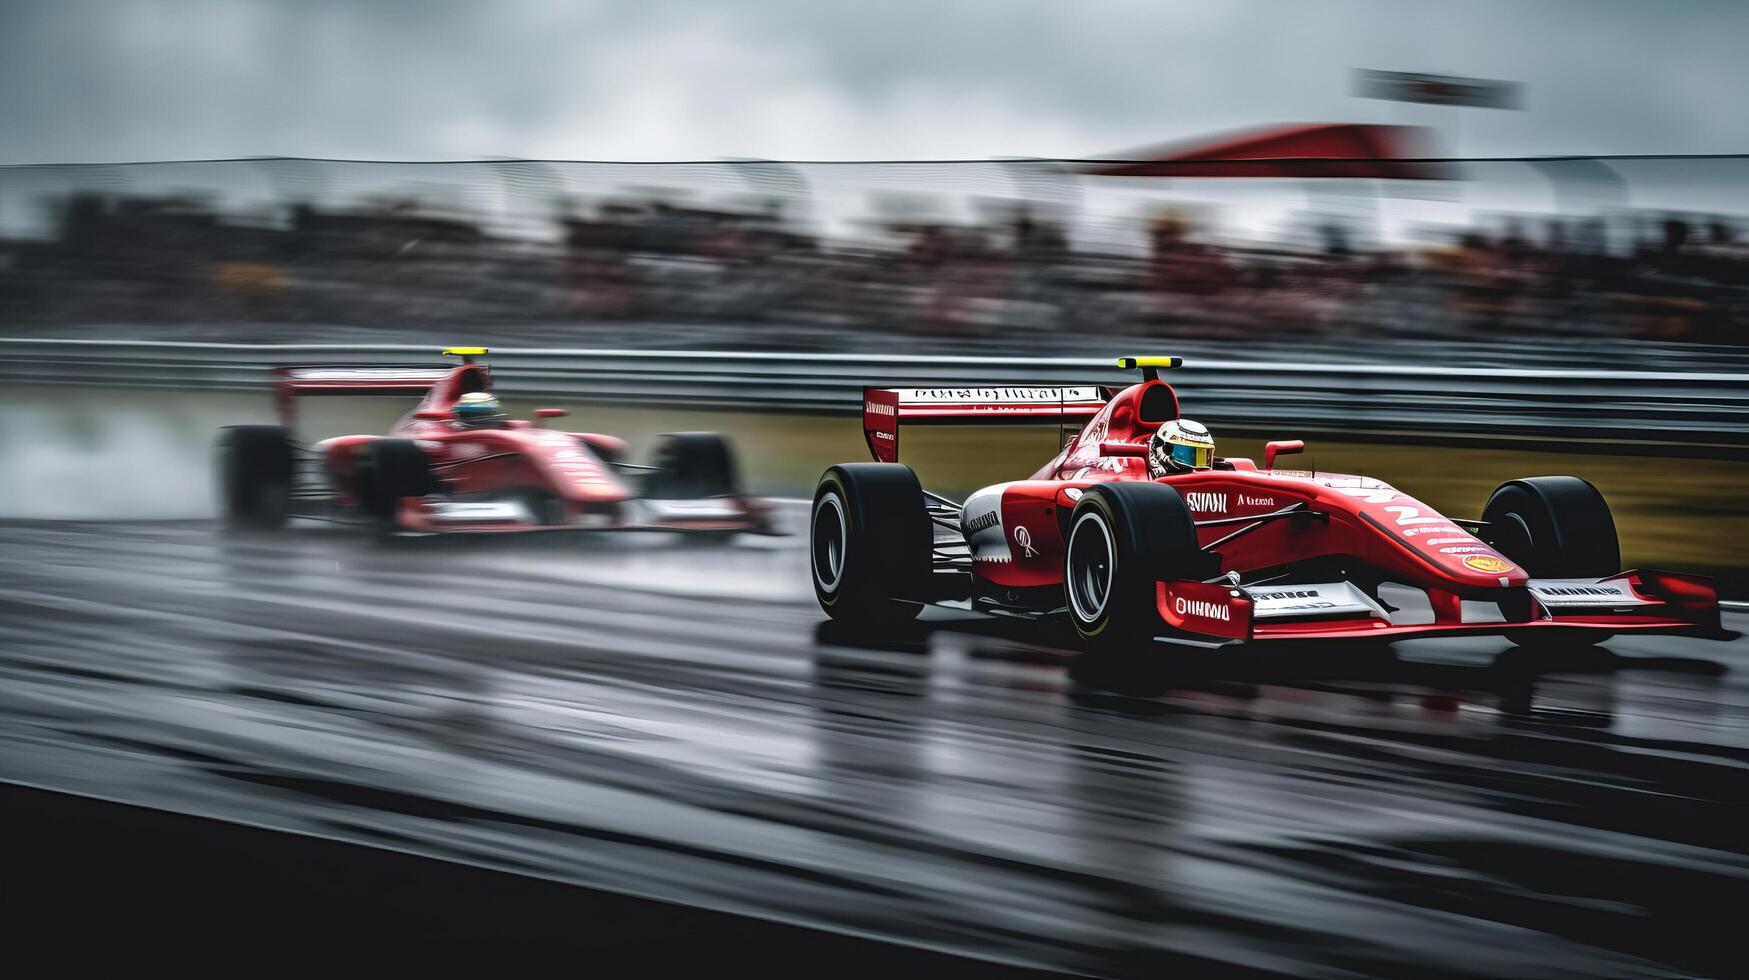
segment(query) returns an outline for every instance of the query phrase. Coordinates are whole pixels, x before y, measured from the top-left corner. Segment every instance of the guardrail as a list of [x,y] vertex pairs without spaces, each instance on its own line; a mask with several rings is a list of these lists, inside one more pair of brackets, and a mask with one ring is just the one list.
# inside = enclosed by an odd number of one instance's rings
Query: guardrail
[[[1197,360],[1170,377],[1192,415],[1228,431],[1284,435],[1303,433],[1448,442],[1539,439],[1547,449],[1595,449],[1606,443],[1664,454],[1749,458],[1749,376],[1738,373],[1473,368],[1462,364],[1407,366]],[[797,412],[857,412],[862,386],[1015,383],[1122,383],[1135,377],[1107,359],[597,350],[523,348],[493,351],[496,389],[517,400],[544,397],[574,402],[728,408]],[[264,345],[0,339],[0,380],[10,383],[265,391],[273,367],[288,364],[427,364],[440,362],[431,347],[408,345]]]

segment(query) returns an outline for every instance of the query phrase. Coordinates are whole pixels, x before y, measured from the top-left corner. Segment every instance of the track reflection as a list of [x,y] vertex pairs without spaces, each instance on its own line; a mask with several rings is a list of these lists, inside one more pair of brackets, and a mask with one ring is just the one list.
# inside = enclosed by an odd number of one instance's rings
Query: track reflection
[[947,623],[874,645],[820,623],[793,540],[707,548],[661,539],[384,545],[320,528],[266,538],[226,538],[204,524],[12,524],[0,527],[0,776],[170,808],[370,841],[720,909],[786,918],[1061,969],[1138,975],[1168,965],[1217,963],[1270,969],[1485,974],[1729,972],[1710,938],[1747,879],[1739,808],[1749,800],[1749,646],[1635,638],[1553,664],[1483,640],[1422,640],[1373,650],[1329,649],[1236,656],[1207,677],[1137,694],[1087,676],[1060,646]]

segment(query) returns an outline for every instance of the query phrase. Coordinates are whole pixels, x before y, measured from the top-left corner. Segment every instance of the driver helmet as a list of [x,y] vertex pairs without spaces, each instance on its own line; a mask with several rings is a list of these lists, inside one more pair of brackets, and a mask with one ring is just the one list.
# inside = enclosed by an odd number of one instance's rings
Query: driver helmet
[[1213,462],[1215,444],[1212,435],[1204,425],[1193,420],[1181,418],[1163,423],[1150,439],[1148,458],[1150,474],[1156,478],[1172,473],[1211,468]]
[[461,423],[472,425],[478,425],[496,421],[502,418],[503,414],[499,400],[489,392],[470,392],[460,396],[453,410]]

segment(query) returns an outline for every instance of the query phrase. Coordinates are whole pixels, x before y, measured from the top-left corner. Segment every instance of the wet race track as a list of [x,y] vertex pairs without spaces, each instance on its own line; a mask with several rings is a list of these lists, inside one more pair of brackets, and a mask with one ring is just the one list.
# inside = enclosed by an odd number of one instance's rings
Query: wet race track
[[[797,537],[698,546],[664,536],[377,542],[350,530],[313,525],[266,537],[235,537],[192,523],[0,524],[0,778],[403,849],[643,895],[1057,969],[1139,975],[1185,958],[1282,971],[1539,975],[1730,974],[1741,969],[1737,943],[1724,943],[1749,895],[1744,806],[1749,800],[1749,643],[1629,637],[1585,656],[1540,666],[1488,639],[1403,642],[1392,653],[1237,656],[1225,676],[1143,698],[1076,684],[1063,648],[944,625],[916,642],[870,647],[820,629]],[[1727,628],[1749,629],[1749,615],[1727,613]]]

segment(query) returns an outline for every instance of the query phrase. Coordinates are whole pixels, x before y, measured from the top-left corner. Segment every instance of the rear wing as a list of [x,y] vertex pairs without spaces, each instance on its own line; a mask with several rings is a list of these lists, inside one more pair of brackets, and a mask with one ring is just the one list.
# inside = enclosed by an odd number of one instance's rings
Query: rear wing
[[275,368],[274,392],[276,407],[284,424],[291,426],[295,417],[295,397],[312,395],[368,396],[375,395],[422,395],[452,372],[453,368],[443,367],[309,366]]
[[491,384],[490,369],[476,360],[490,353],[485,347],[449,347],[442,354],[460,359],[460,366],[393,367],[377,366],[296,366],[276,368],[274,386],[276,407],[284,425],[291,427],[295,420],[295,398],[302,395],[336,395],[353,396],[422,394],[426,397],[421,407],[435,399],[447,407],[461,393],[487,390]]
[[863,424],[866,442],[875,461],[894,462],[898,461],[900,423],[981,425],[998,424],[1062,424],[1085,421],[1099,412],[1110,398],[1109,390],[1096,385],[1078,386],[1001,386],[864,389]]

